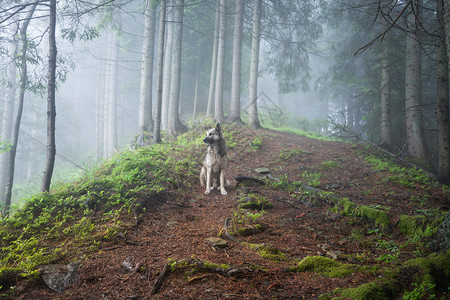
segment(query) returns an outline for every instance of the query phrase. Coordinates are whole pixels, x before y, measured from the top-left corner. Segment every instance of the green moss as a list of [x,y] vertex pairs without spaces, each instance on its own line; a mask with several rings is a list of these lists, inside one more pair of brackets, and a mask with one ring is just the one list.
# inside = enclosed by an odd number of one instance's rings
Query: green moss
[[[390,295],[390,291],[392,287],[389,287],[388,285],[381,282],[371,282],[359,286],[355,288],[343,289],[337,292],[340,297],[332,298],[333,299],[351,299],[356,300],[375,299],[379,300],[386,299],[391,299]],[[325,299],[322,296],[321,299]]]
[[269,209],[273,208],[273,204],[265,197],[260,195],[252,194],[245,194],[239,198],[239,202],[241,202],[239,206],[240,208],[245,209],[249,209],[256,210],[260,211],[265,209]]
[[[384,279],[367,283],[354,288],[344,289],[337,289],[330,293],[322,295],[319,299],[390,299],[394,298],[405,291],[412,291],[414,286],[418,293],[420,287],[434,287],[426,292],[433,294],[435,289],[443,291],[447,291],[450,280],[450,249],[445,252],[441,253],[433,253],[427,257],[423,257],[410,260],[398,267],[389,269],[385,268],[382,272]],[[400,274],[405,273],[405,271],[414,276],[408,275],[408,279],[410,279],[410,283],[405,285]]]
[[321,274],[321,275],[334,278],[335,277],[344,277],[354,272],[357,266],[347,264],[343,264],[329,258],[321,256],[306,256],[303,260],[299,262],[297,266],[290,270],[300,272],[309,271]]
[[265,228],[260,224],[254,224],[254,225],[247,227],[239,228],[237,232],[237,235],[242,236],[247,236],[251,235],[264,231]]
[[247,243],[243,242],[242,244],[257,252],[262,258],[268,259],[274,261],[283,261],[287,259],[285,254],[279,251],[279,249],[273,246],[266,244],[257,244]]
[[401,215],[399,220],[398,227],[401,232],[407,236],[413,237],[424,238],[432,236],[437,231],[439,226],[442,221],[442,218],[435,218],[432,220],[427,219],[427,217],[418,215],[413,216],[405,215]]
[[339,200],[338,205],[342,206],[343,209],[340,211],[345,215],[354,215],[368,219],[373,222],[377,226],[384,230],[390,229],[389,215],[386,211],[379,209],[367,206],[363,206],[356,204],[352,202],[346,198]]

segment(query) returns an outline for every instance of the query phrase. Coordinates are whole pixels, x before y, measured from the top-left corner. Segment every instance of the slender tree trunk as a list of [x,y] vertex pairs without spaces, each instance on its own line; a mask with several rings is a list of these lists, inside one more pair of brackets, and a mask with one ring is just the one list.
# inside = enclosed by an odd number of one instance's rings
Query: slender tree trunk
[[195,120],[197,112],[198,94],[199,76],[199,62],[197,62],[196,75],[195,86],[194,91],[194,95],[193,112],[193,121]]
[[214,31],[212,60],[211,67],[210,80],[208,100],[207,105],[207,109],[206,113],[207,117],[213,117],[213,104],[215,89],[216,78],[217,68],[217,52],[219,36],[220,13],[220,0],[217,0],[215,18],[215,22]]
[[411,13],[408,17],[410,25],[412,23],[413,32],[409,33],[407,38],[406,79],[405,89],[406,112],[406,124],[407,138],[408,154],[410,157],[423,159],[427,157],[426,152],[422,122],[422,114],[420,109],[421,99],[421,26],[419,22],[421,15],[421,9],[422,1],[419,0],[416,8],[416,14]]
[[119,43],[117,33],[113,31],[112,34],[112,44],[111,42],[112,53],[111,60],[112,60],[110,84],[110,90],[108,110],[108,147],[108,153],[110,157],[116,152],[117,146],[117,85],[118,71],[119,49]]
[[231,89],[230,112],[229,118],[230,122],[242,123],[240,115],[240,104],[241,82],[241,72],[242,50],[243,21],[244,4],[244,0],[236,0],[235,21],[234,26],[233,49],[232,72]]
[[[380,141],[383,147],[390,151],[392,146],[391,121],[390,96],[390,85],[389,62],[389,45],[386,37],[381,43],[382,48],[381,61],[381,116],[380,137]],[[385,23],[385,28],[387,25]]]
[[104,116],[103,112],[104,102],[104,88],[105,66],[102,61],[99,61],[98,68],[98,72],[96,92],[96,160],[99,161],[103,156],[104,127]]
[[173,44],[173,32],[174,28],[173,15],[173,9],[166,7],[167,29],[167,39],[165,43],[165,47],[163,67],[163,85],[162,96],[161,127],[166,130],[168,127],[168,114],[169,104],[171,77],[172,52]]
[[111,89],[112,79],[111,81],[112,69],[112,42],[113,36],[111,27],[109,28],[107,36],[107,41],[106,46],[107,44],[106,55],[107,59],[105,67],[104,86],[104,90],[103,97],[104,95],[103,106],[103,158],[109,157],[108,141],[110,128],[109,127],[109,112]]
[[219,36],[218,43],[217,66],[217,71],[215,88],[215,92],[214,121],[221,123],[224,121],[223,100],[223,88],[225,69],[225,53],[226,31],[226,0],[220,0],[220,17]]
[[254,129],[260,128],[261,127],[258,116],[257,105],[257,92],[258,72],[259,56],[260,36],[260,32],[262,8],[262,0],[255,0],[255,3],[253,19],[252,40],[251,52],[250,67],[249,97],[248,116],[248,126]]
[[173,53],[172,62],[171,82],[170,97],[168,115],[168,134],[173,136],[186,129],[185,127],[181,122],[179,118],[179,103],[180,97],[181,75],[181,67],[182,45],[183,18],[184,12],[184,0],[175,0],[174,33]]
[[153,74],[154,46],[156,15],[156,9],[154,9],[151,0],[146,0],[145,18],[144,31],[141,76],[140,96],[139,107],[139,132],[147,132],[151,131],[153,123],[152,116],[152,96]]
[[[16,96],[17,83],[16,81],[17,71],[15,59],[17,52],[17,42],[14,37],[18,34],[16,28],[11,34],[12,39],[9,45],[8,54],[11,58],[7,66],[7,82],[5,100],[3,111],[3,117],[1,122],[2,124],[0,136],[1,142],[10,143],[12,136],[12,127],[14,115],[14,104]],[[5,203],[6,184],[8,176],[10,151],[0,152],[0,203]]]
[[158,44],[158,51],[157,70],[156,79],[157,77],[156,89],[155,116],[154,122],[153,143],[157,143],[161,142],[161,113],[163,82],[163,78],[164,46],[165,29],[166,25],[166,0],[161,0],[160,22]]
[[51,181],[54,167],[56,152],[55,130],[56,116],[55,96],[56,88],[56,62],[57,52],[55,35],[56,21],[56,0],[50,0],[49,4],[50,8],[50,19],[48,35],[49,33],[49,59],[48,82],[47,117],[47,153],[46,164],[42,180],[41,191],[44,192],[49,192]]
[[444,0],[437,0],[438,33],[437,41],[436,60],[437,90],[437,99],[436,103],[437,107],[438,143],[439,162],[438,163],[438,178],[441,183],[448,184],[450,183],[450,127],[449,104],[449,59],[447,55],[447,50],[445,38],[445,26],[443,6],[444,4]]

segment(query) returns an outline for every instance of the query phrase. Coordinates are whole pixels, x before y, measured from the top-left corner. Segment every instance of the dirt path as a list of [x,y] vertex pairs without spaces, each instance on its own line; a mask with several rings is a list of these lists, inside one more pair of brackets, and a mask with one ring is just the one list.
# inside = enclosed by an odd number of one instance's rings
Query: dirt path
[[[352,264],[378,265],[383,263],[375,259],[387,251],[376,246],[376,240],[381,237],[374,233],[376,228],[361,220],[330,211],[331,206],[322,201],[321,206],[302,204],[303,199],[298,191],[267,186],[236,187],[236,180],[228,189],[228,196],[223,196],[217,191],[205,196],[196,179],[192,178],[192,188],[170,193],[160,204],[148,208],[137,226],[99,251],[86,256],[80,268],[81,275],[78,283],[59,295],[50,291],[43,285],[22,294],[22,299],[147,299],[151,297],[158,299],[240,299],[244,298],[311,299],[340,287],[354,287],[374,279],[378,276],[356,270],[351,276],[331,277],[308,272],[293,272],[287,270],[306,256],[321,255]],[[419,205],[410,201],[412,195],[433,195],[438,198],[444,198],[438,187],[425,191],[420,188],[410,189],[381,181],[385,173],[373,171],[362,158],[365,148],[348,143],[321,141],[291,134],[241,128],[236,131],[236,141],[246,141],[246,145],[237,145],[229,149],[230,180],[239,174],[261,178],[254,170],[261,167],[269,168],[272,181],[277,183],[301,181],[305,184],[313,184],[320,189],[365,205],[388,205],[391,221],[401,214],[409,214],[416,209],[430,208],[432,204]],[[201,268],[180,268],[168,275],[155,295],[150,295],[153,285],[168,260],[179,261],[189,258],[220,265],[237,267],[237,274],[205,271]],[[240,218],[249,224],[253,221],[263,226],[264,231],[248,236],[238,236],[238,242],[225,236],[224,225],[227,218],[238,227]],[[258,199],[266,199],[273,204],[273,208],[267,209],[259,216],[257,211],[250,211],[250,217],[239,209],[239,200],[249,195],[256,195]],[[248,245],[271,245],[283,254],[272,260],[263,257]],[[227,248],[213,247],[204,239],[220,236],[227,241]],[[401,250],[399,260],[411,259],[413,250],[406,247]],[[400,244],[406,238],[394,231],[389,238]],[[257,135],[261,141],[253,150],[249,145]],[[123,267],[124,260],[130,261],[131,271]],[[317,179],[312,174],[321,174]],[[199,148],[199,162],[202,157]]]

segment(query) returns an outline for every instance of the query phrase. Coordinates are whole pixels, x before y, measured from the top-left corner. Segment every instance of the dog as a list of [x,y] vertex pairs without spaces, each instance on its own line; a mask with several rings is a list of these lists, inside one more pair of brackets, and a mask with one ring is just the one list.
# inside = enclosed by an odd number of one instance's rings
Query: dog
[[211,194],[212,189],[216,188],[221,191],[222,195],[226,196],[227,194],[225,187],[231,184],[227,178],[227,170],[228,164],[226,143],[223,137],[220,124],[218,123],[215,128],[210,129],[206,132],[206,136],[203,141],[208,144],[207,151],[200,174],[200,182],[202,186],[206,186],[205,194]]

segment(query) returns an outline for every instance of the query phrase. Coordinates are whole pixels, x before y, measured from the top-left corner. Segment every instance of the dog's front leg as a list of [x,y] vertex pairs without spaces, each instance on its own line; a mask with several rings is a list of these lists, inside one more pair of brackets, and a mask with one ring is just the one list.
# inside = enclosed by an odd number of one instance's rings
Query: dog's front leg
[[206,167],[206,189],[205,194],[207,194],[207,195],[211,193],[211,178],[212,168],[210,167]]
[[227,195],[227,193],[225,189],[226,181],[226,172],[223,170],[221,170],[220,173],[220,186],[221,194],[225,196]]

